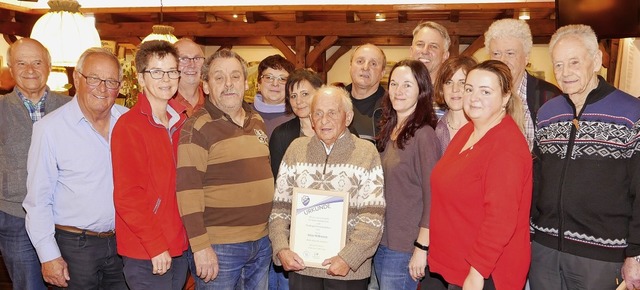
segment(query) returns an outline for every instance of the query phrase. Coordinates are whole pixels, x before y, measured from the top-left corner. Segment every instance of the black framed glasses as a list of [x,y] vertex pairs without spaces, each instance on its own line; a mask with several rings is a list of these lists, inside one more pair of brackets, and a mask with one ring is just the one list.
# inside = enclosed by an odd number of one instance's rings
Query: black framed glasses
[[288,77],[279,76],[275,76],[270,74],[264,74],[266,75],[262,75],[261,78],[264,82],[265,81],[273,83],[275,81],[280,84],[286,84],[287,80]]
[[97,78],[98,77],[87,76],[78,70],[75,70],[83,77],[84,77],[87,84],[88,85],[94,87],[98,87],[103,81],[105,84],[106,88],[111,89],[119,89],[121,82],[119,81],[114,80]]
[[205,58],[206,57],[199,56],[197,57],[180,57],[178,58],[179,62],[184,63],[194,62],[195,63],[200,63],[204,62]]
[[148,73],[151,77],[153,79],[162,79],[166,73],[170,79],[177,79],[180,77],[180,73],[182,73],[178,70],[171,70],[167,71],[159,70],[146,70],[142,72],[144,73]]

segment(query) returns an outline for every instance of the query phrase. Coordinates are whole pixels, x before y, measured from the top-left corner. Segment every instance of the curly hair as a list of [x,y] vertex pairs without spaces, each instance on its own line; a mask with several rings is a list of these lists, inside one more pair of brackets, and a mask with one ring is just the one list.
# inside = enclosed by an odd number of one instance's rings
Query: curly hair
[[524,20],[510,19],[501,19],[493,22],[485,33],[485,48],[490,55],[489,46],[491,40],[507,37],[512,37],[520,40],[523,46],[524,54],[528,55],[532,49],[533,43],[531,31],[529,25]]

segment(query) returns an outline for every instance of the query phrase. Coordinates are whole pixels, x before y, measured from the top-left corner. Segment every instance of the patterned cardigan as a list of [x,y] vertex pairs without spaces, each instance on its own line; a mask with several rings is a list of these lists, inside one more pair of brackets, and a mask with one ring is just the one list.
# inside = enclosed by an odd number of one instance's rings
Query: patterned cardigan
[[297,273],[302,275],[339,280],[359,280],[369,278],[371,271],[371,260],[381,239],[385,206],[383,191],[383,175],[378,152],[372,143],[358,138],[347,131],[343,136],[338,139],[328,156],[322,142],[316,137],[302,137],[294,140],[286,152],[279,169],[273,206],[269,226],[269,234],[272,244],[275,264],[281,265],[276,253],[289,247],[289,228],[291,220],[292,192],[293,187],[340,191],[350,192],[346,246],[337,254],[349,265],[350,270],[345,277],[327,275],[325,269],[307,267]]

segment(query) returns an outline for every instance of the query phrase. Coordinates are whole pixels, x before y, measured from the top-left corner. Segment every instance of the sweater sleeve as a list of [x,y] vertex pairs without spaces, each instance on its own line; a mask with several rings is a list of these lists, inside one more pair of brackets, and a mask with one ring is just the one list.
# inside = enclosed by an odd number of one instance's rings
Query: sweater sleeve
[[295,170],[294,169],[296,152],[299,152],[298,148],[302,143],[294,141],[284,155],[278,171],[278,175],[276,181],[274,200],[269,220],[269,237],[272,244],[273,258],[275,265],[282,265],[277,256],[281,250],[289,248],[289,241],[291,218],[291,212],[293,188],[295,186],[294,181]]
[[[138,132],[139,128],[128,123],[126,119],[120,119],[114,127],[111,142],[113,170],[114,174],[114,204],[116,213],[139,240],[149,256],[154,257],[169,249],[169,245],[163,234],[162,227],[162,221],[154,216],[154,207],[157,208],[162,201],[148,186],[150,177],[153,173],[148,160],[153,157],[148,155],[146,142],[154,142],[140,137],[146,135]],[[165,152],[170,155],[173,152]]]
[[207,167],[208,153],[208,147],[206,139],[201,132],[194,128],[195,119],[189,119],[182,128],[177,157],[178,161],[177,172],[177,199],[179,211],[186,229],[192,251],[196,252],[211,246],[206,227],[204,217],[205,203],[204,180]]
[[640,121],[637,121],[634,125],[634,129],[635,135],[632,142],[634,150],[632,158],[629,161],[628,171],[630,176],[631,183],[630,194],[632,201],[632,212],[631,219],[629,223],[627,243],[628,243],[625,253],[627,257],[632,257],[640,255],[640,231],[636,230],[640,228]]
[[493,272],[498,259],[502,254],[505,247],[515,232],[518,219],[519,211],[529,209],[520,209],[520,202],[524,192],[530,192],[531,188],[525,189],[528,177],[531,173],[531,164],[523,156],[519,155],[508,148],[499,148],[492,151],[494,155],[485,166],[484,189],[484,219],[480,226],[477,237],[467,258],[468,262],[486,278]]
[[434,131],[429,127],[427,128],[423,128],[416,132],[415,138],[419,141],[418,146],[414,147],[417,151],[416,167],[415,170],[420,174],[422,194],[423,209],[422,216],[420,220],[419,226],[423,228],[429,228],[429,222],[431,203],[431,173],[435,165],[441,156],[440,142]]
[[[385,208],[384,191],[384,181],[380,158],[378,153],[374,146],[367,141],[363,141],[359,144],[366,144],[366,147],[356,147],[356,158],[369,161],[365,165],[361,174],[355,198],[355,202],[357,209],[357,215],[354,217],[356,224],[353,230],[347,238],[345,246],[338,254],[349,266],[352,270],[356,271],[366,260],[374,255],[382,236],[382,226],[384,222],[384,212]],[[354,206],[354,201],[350,200],[350,212]]]

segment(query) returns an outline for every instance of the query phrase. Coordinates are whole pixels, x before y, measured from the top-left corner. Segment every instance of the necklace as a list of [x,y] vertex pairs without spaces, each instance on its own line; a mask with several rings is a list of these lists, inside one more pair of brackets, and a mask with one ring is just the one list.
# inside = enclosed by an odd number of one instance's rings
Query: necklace
[[462,125],[462,124],[457,127],[458,128],[451,126],[451,125],[447,117],[446,123],[447,125],[451,130],[456,131],[460,129]]

